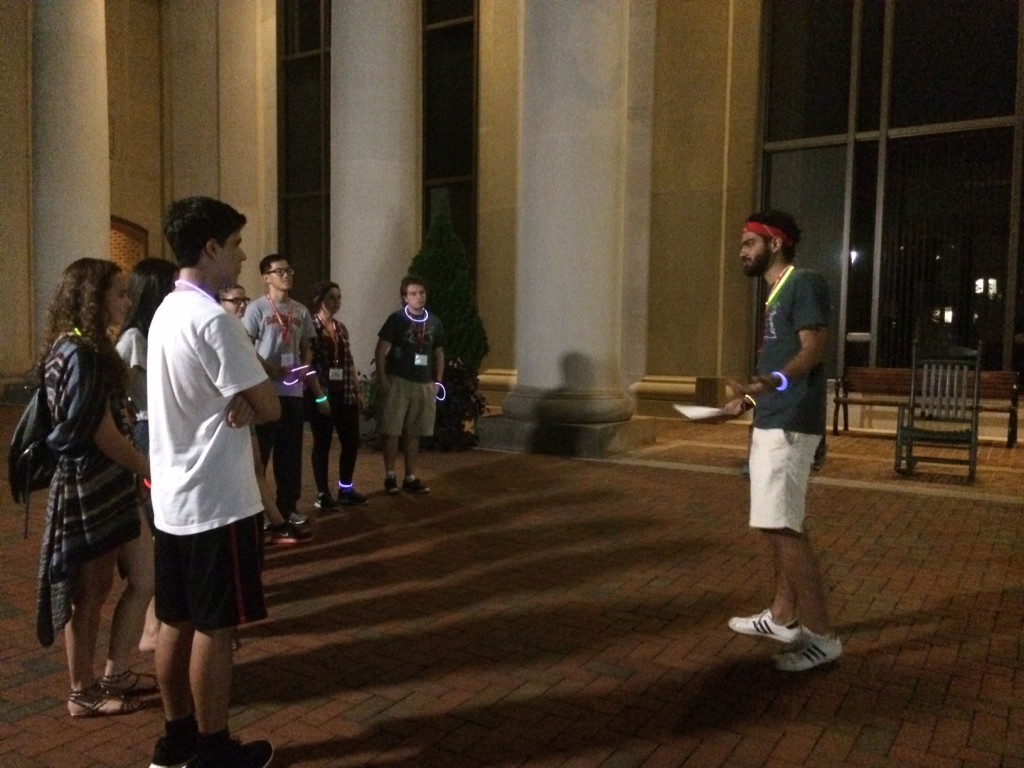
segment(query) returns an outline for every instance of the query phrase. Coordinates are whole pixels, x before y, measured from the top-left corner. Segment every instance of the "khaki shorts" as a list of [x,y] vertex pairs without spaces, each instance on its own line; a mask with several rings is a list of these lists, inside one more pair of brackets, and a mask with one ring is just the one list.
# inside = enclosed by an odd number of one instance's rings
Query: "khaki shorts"
[[821,436],[776,429],[755,429],[752,436],[750,454],[750,487],[751,491],[750,526],[761,529],[774,529],[787,528],[800,533],[804,532],[806,494],[814,455]]
[[379,432],[384,435],[430,436],[434,433],[435,411],[435,386],[433,382],[415,382],[393,375],[388,378],[389,385],[382,392],[381,407],[378,423]]

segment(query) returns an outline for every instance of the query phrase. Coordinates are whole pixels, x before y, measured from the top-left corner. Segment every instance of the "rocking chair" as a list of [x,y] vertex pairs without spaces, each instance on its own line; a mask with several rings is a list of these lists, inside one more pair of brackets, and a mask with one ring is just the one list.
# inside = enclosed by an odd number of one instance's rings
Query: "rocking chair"
[[[964,465],[968,467],[968,481],[973,482],[977,465],[981,346],[976,351],[959,347],[948,347],[938,355],[925,355],[919,358],[918,344],[915,339],[912,356],[910,396],[909,402],[899,406],[896,442],[895,471],[902,474],[911,474],[918,462]],[[920,455],[914,451],[920,446],[963,451],[963,456],[951,455],[946,451],[939,455]]]

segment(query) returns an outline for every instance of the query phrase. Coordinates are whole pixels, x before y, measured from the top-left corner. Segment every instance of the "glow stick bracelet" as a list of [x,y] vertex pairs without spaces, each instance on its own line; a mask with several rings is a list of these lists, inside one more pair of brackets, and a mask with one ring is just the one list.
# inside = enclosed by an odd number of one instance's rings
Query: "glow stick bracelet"
[[[299,383],[301,377],[291,380],[284,380],[283,383],[286,386],[293,386]],[[291,370],[291,373],[298,373],[298,372],[311,367],[310,365],[304,365],[295,368]]]

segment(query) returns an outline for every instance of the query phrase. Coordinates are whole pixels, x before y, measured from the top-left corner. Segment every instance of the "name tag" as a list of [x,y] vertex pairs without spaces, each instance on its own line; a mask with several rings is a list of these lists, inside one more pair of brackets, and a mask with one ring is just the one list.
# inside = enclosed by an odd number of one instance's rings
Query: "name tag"
[[334,381],[340,381],[344,379],[344,369],[340,368],[333,368],[333,367],[329,369],[329,380]]
[[281,355],[281,359],[280,363],[281,367],[292,368],[294,364],[294,353],[284,353]]
[[424,367],[428,365],[428,355],[418,353],[414,355],[414,362],[415,366],[424,366]]

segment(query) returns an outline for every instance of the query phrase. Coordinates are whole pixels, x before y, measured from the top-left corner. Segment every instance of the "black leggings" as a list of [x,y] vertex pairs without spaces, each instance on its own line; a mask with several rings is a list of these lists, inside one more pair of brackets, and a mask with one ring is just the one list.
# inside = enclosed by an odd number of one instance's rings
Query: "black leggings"
[[359,412],[357,404],[344,404],[339,397],[331,395],[329,401],[331,408],[331,416],[325,416],[315,410],[310,417],[310,425],[313,438],[313,445],[311,458],[313,475],[319,493],[328,492],[328,462],[333,432],[337,432],[341,447],[339,459],[339,481],[346,486],[351,485],[360,441],[359,432]]

